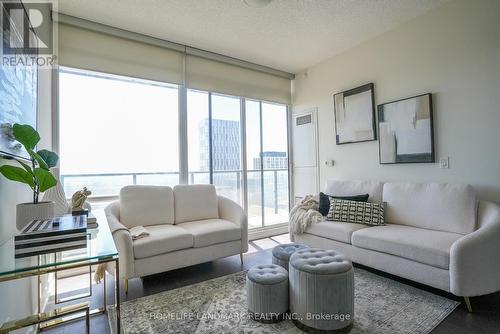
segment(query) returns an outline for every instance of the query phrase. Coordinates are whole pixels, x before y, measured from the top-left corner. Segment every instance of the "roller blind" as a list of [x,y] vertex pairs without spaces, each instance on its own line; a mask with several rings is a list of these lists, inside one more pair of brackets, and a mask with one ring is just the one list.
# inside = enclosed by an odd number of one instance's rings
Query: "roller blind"
[[289,104],[291,101],[291,81],[288,79],[224,63],[195,56],[187,55],[186,62],[186,85],[190,88],[204,90],[245,97],[258,99]]
[[291,100],[291,80],[275,75],[193,55],[133,40],[101,33],[70,25],[59,23],[59,64],[66,66],[140,78],[178,84],[183,83],[183,57],[186,57],[186,86],[189,88],[289,104]]
[[66,66],[103,72],[128,76],[171,83],[181,84],[183,76],[183,53],[152,45],[96,32],[67,25],[59,24],[59,64]]

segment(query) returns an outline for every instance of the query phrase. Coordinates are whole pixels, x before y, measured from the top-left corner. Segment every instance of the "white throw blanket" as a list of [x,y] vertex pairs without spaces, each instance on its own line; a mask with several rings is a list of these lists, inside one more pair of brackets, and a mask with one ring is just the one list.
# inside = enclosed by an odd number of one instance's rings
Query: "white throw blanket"
[[291,235],[296,234],[300,234],[304,232],[307,227],[311,224],[319,222],[324,220],[324,218],[318,210],[319,207],[318,196],[308,195],[298,204],[290,210],[290,220],[289,218],[290,227],[289,225]]

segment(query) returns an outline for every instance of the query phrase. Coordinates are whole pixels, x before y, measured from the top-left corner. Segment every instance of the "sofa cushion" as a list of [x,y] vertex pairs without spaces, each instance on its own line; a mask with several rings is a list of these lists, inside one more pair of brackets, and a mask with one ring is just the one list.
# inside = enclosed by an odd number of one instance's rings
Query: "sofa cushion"
[[369,197],[369,194],[356,195],[352,196],[330,196],[321,192],[319,194],[319,203],[318,210],[324,217],[328,214],[330,207],[330,200],[334,198],[335,199],[339,199],[352,201],[367,202]]
[[175,225],[156,225],[145,227],[149,233],[149,236],[139,239],[133,241],[134,256],[136,259],[140,259],[162,254],[193,247],[193,236],[187,231]]
[[177,225],[175,225],[193,235],[194,243],[194,247],[202,247],[225,242],[233,241],[241,239],[241,230],[239,226],[229,221],[221,219],[207,219],[205,220],[201,220],[189,222],[185,222]]
[[368,202],[382,202],[382,195],[383,183],[379,182],[369,181],[348,181],[332,180],[328,180],[325,189],[324,193],[333,196],[352,196],[362,194],[369,194]]
[[475,191],[470,185],[427,183],[422,184],[406,183],[385,183],[383,191],[383,200],[387,202],[386,211],[386,222],[391,223],[411,226],[455,233],[467,234],[473,232],[476,226],[476,213],[477,203]]
[[218,213],[218,201],[215,187],[212,185],[204,185],[178,185],[174,187],[175,209],[175,224],[206,219],[219,218]]
[[134,185],[123,187],[120,191],[120,222],[125,226],[129,228],[136,226],[142,226],[166,224],[174,224],[174,198],[172,188],[165,186],[156,186]]
[[449,269],[450,246],[457,240],[464,236],[460,234],[424,229],[408,226],[391,224],[393,225],[380,226],[359,230],[353,233],[352,238],[352,244],[357,247],[373,250],[401,257],[432,266],[444,269]]
[[372,225],[385,225],[385,203],[370,203],[351,201],[346,200],[332,199],[329,211],[326,219],[330,221],[344,222],[361,224]]
[[305,231],[306,233],[318,236],[332,240],[338,241],[351,244],[351,237],[354,232],[365,228],[369,228],[369,226],[361,224],[339,222],[329,221],[317,222],[319,223],[310,224]]

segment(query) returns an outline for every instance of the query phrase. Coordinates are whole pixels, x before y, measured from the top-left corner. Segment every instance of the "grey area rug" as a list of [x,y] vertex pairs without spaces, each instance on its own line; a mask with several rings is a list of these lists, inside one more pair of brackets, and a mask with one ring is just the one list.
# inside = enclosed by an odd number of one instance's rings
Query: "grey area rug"
[[[290,320],[272,324],[263,324],[247,318],[245,279],[246,272],[239,272],[234,274],[125,302],[121,304],[122,334],[205,333],[267,333],[271,334],[286,333],[301,333]],[[369,272],[355,267],[355,323],[350,333],[356,334],[365,333],[376,334],[405,333],[419,334],[430,332],[461,303],[431,293]],[[115,319],[115,307],[109,307],[108,312],[109,319]],[[116,334],[115,321],[110,321],[111,332]]]

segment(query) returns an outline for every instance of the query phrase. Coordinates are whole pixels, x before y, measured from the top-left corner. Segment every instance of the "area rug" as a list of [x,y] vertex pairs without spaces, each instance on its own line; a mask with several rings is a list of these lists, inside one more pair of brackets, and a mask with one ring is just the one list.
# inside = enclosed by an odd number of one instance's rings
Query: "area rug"
[[[302,333],[290,320],[272,324],[263,324],[250,319],[247,315],[246,303],[245,272],[239,272],[234,274],[121,303],[122,334],[207,333],[250,333],[255,334]],[[354,325],[350,333],[357,334],[376,334],[405,333],[420,334],[429,333],[447,316],[457,307],[460,303],[432,293],[380,276],[359,268],[355,268],[355,304]],[[114,319],[115,313],[114,307],[109,307],[108,312],[109,319]],[[110,321],[111,333],[116,334],[115,321]]]

